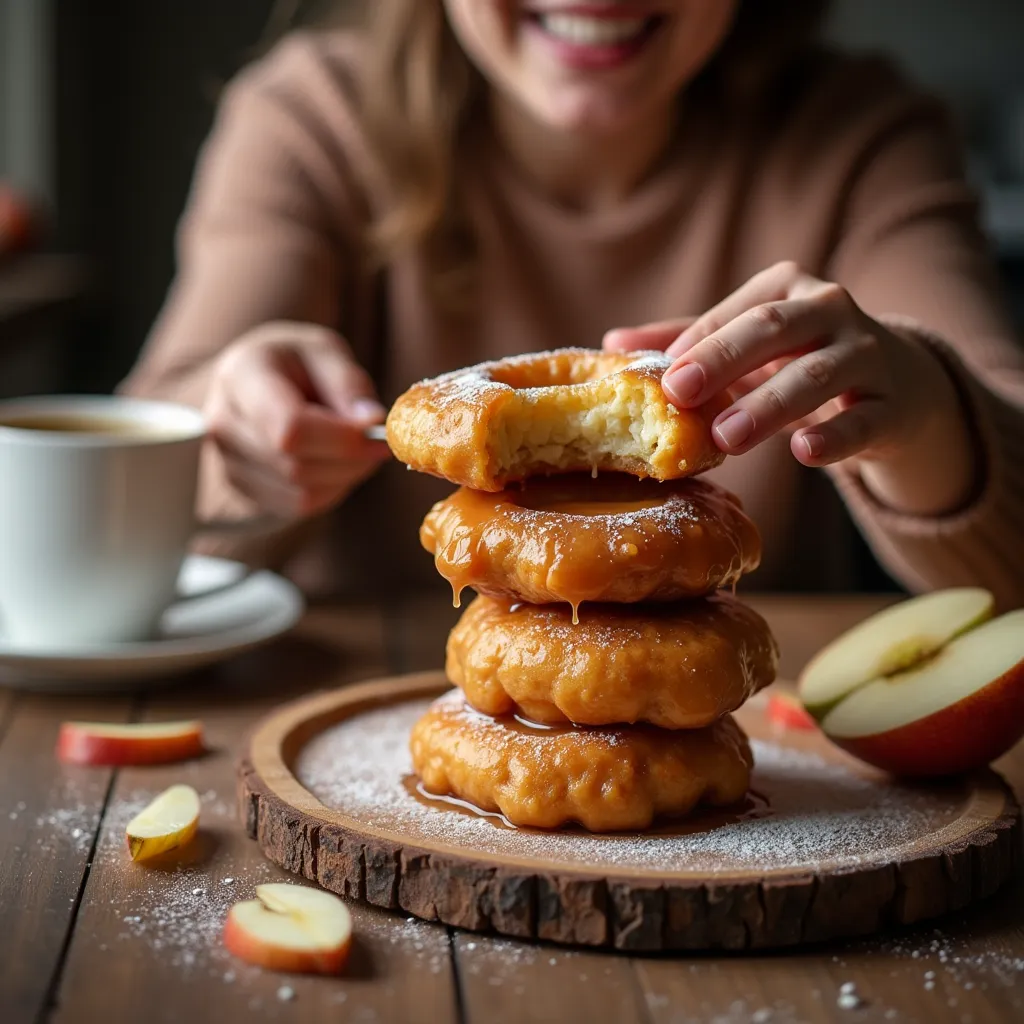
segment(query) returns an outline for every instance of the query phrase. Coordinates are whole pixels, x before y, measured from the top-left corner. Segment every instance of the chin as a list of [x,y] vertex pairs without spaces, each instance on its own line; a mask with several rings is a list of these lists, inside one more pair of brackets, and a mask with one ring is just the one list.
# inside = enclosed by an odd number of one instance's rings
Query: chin
[[549,128],[586,137],[614,136],[627,132],[642,119],[643,111],[637,104],[606,96],[571,95],[559,97],[552,91],[533,108],[532,115]]

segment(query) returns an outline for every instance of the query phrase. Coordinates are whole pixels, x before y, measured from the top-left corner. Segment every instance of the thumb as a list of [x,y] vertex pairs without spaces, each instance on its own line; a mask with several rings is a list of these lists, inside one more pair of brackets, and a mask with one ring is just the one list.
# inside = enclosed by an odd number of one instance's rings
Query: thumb
[[328,330],[320,330],[305,348],[303,359],[307,373],[320,401],[335,414],[353,424],[362,426],[380,422],[385,418],[386,411],[377,398],[375,387],[370,376],[357,362],[350,347],[340,335]]
[[695,322],[696,317],[686,317],[654,322],[634,327],[618,328],[606,332],[602,341],[602,347],[605,351],[626,353],[644,350],[664,351],[684,331]]

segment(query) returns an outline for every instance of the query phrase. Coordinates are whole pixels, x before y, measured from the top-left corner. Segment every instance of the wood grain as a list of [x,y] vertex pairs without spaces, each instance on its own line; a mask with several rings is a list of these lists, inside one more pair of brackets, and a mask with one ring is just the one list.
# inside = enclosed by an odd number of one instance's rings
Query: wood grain
[[111,781],[111,769],[64,766],[57,761],[53,751],[62,719],[101,719],[119,722],[129,719],[131,700],[59,700],[43,697],[21,697],[15,705],[0,746],[0,951],[0,1003],[5,1024],[35,1021],[44,1010],[77,907],[78,896]]
[[550,1022],[645,1020],[643,994],[629,960],[612,954],[581,950],[572,950],[514,940],[458,933],[454,942],[467,1020],[497,1024],[546,1024]]
[[[281,698],[321,685],[342,686],[368,672],[380,670],[383,647],[380,614],[363,611],[330,620],[328,630],[317,631],[315,618],[301,638],[242,658],[223,673],[198,676],[188,690],[150,701],[145,720],[173,719],[200,703],[211,755],[183,764],[121,770],[117,779],[66,967],[56,1022],[103,1020],[108,1013],[111,989],[117,992],[118,1019],[163,1022],[239,1019],[242,1012],[259,1017],[288,1010],[278,993],[286,985],[307,1019],[403,1020],[412,1022],[453,1019],[456,1001],[446,930],[420,922],[406,923],[365,907],[352,907],[358,941],[343,979],[285,976],[252,968],[232,958],[220,945],[221,926],[231,902],[252,897],[256,884],[292,879],[271,867],[240,828],[234,797],[234,760],[253,721]],[[124,849],[123,827],[135,808],[174,782],[190,784],[202,795],[201,832],[191,846],[149,867],[131,862]],[[348,658],[323,660],[314,638],[329,634]],[[240,705],[241,690],[253,696]]]
[[[88,831],[72,843],[66,817],[54,814],[74,786],[82,821],[96,820],[109,772],[61,768],[52,757],[52,741],[63,717],[124,718],[127,702],[17,698],[0,689],[0,1020],[14,1024],[58,1019],[61,1024],[91,1024],[96,1020],[349,1020],[381,1024],[393,1020],[470,1024],[511,1021],[644,1021],[661,1024],[719,1020],[726,1024],[854,1021],[861,1023],[995,1024],[1024,1018],[1024,878],[978,908],[875,938],[768,955],[634,956],[456,932],[452,959],[446,927],[351,903],[359,940],[351,971],[338,980],[265,976],[229,961],[222,969],[216,942],[194,944],[198,967],[176,961],[178,945],[160,947],[123,919],[145,904],[131,901],[142,887],[122,857],[116,820],[129,798],[157,788],[157,775],[117,783],[103,826],[106,838],[85,887],[85,903],[73,921],[92,838]],[[242,750],[246,725],[256,715],[304,692],[382,673],[440,667],[445,633],[457,614],[437,599],[398,597],[384,608],[386,629],[377,610],[347,606],[314,610],[293,637],[230,663],[213,673],[181,681],[141,712],[146,718],[194,715],[206,719],[220,748],[195,780],[215,794],[204,803],[204,820],[221,845],[199,847],[209,859],[186,865],[186,873],[231,874],[244,886],[282,874],[268,865],[232,816],[233,757]],[[784,673],[792,677],[818,646],[881,605],[875,598],[746,596],[771,623],[782,648]],[[1024,793],[1024,745],[996,765],[1020,793]],[[866,1003],[855,1014],[837,1009],[838,987],[852,980]],[[293,1004],[277,999],[282,984],[296,990]],[[66,961],[62,952],[66,928],[74,927]],[[148,881],[174,883],[174,875],[160,873]],[[14,821],[7,817],[20,801],[27,805]],[[450,972],[457,965],[457,990]]]
[[[239,795],[247,830],[275,864],[352,898],[463,928],[572,945],[607,946],[626,951],[774,948],[875,933],[888,927],[928,919],[989,897],[1011,876],[1019,860],[1020,810],[1012,794],[994,774],[983,775],[969,783],[970,803],[961,806],[959,793],[950,797],[961,817],[945,829],[946,838],[936,845],[928,832],[892,851],[879,850],[873,862],[853,867],[822,863],[814,872],[765,870],[757,866],[705,876],[656,870],[608,875],[603,869],[550,860],[529,862],[456,845],[406,829],[396,832],[323,807],[289,770],[302,745],[328,725],[390,703],[433,696],[447,688],[441,673],[424,673],[376,681],[292,704],[270,715],[255,732],[239,768]],[[815,735],[808,743],[826,743]]]

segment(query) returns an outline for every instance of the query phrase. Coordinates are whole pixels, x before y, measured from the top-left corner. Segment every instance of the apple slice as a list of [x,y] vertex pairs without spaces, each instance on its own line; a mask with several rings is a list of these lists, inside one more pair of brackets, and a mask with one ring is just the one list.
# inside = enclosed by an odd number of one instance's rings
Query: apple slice
[[767,698],[766,717],[775,725],[785,729],[804,730],[815,730],[818,726],[817,722],[807,711],[797,697],[787,692],[780,691],[769,693]]
[[1024,608],[989,621],[952,640],[924,661],[905,671],[871,681],[839,702],[824,718],[821,728],[834,742],[865,761],[894,773],[911,776],[942,776],[981,767],[1004,753],[1024,735]]
[[199,721],[176,721],[172,722],[125,724],[117,723],[65,722],[61,725],[57,745],[57,755],[60,761],[70,764],[116,766],[164,763],[184,760],[198,756],[204,752],[202,725]]
[[826,646],[808,663],[799,680],[799,693],[804,704],[815,717],[821,719],[847,694],[870,681],[902,671],[932,656],[956,637],[991,617],[995,601],[989,591],[979,588],[955,588],[940,591],[907,600],[871,616]]
[[126,829],[126,837],[132,860],[137,861],[147,860],[187,844],[194,836],[198,828],[200,809],[200,801],[197,792],[191,786],[180,784],[169,787],[130,821]]
[[352,921],[348,909],[339,898],[323,890],[284,883],[273,883],[257,886],[256,899],[235,904],[229,912],[224,931],[224,943],[230,952],[249,963],[273,970],[300,973],[338,974],[344,967],[352,942]]

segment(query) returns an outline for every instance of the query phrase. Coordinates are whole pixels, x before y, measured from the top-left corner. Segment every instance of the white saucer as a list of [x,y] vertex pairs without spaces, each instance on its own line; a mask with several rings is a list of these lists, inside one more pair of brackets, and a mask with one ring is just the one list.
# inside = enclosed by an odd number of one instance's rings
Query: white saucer
[[248,574],[240,563],[201,556],[190,556],[184,564],[178,586],[184,597],[163,614],[156,639],[150,641],[69,648],[26,649],[0,637],[0,684],[26,690],[73,692],[137,690],[168,676],[214,663],[265,642],[289,630],[297,621],[305,608],[302,596],[293,584],[267,570]]

